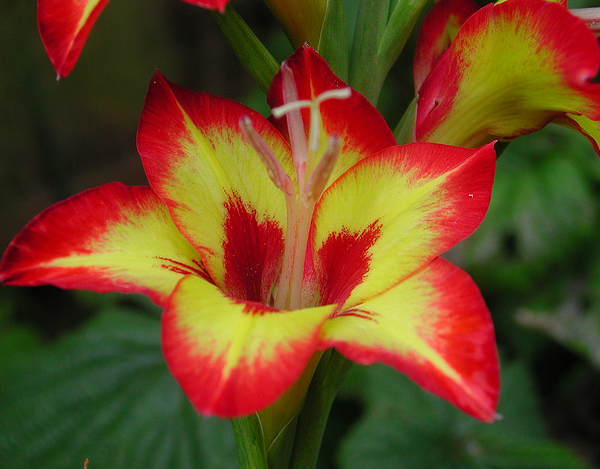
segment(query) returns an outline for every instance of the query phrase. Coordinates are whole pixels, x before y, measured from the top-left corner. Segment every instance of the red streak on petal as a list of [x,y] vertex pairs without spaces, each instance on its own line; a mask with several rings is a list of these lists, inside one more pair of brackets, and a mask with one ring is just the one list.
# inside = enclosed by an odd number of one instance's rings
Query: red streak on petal
[[345,229],[340,232],[330,234],[318,251],[317,256],[319,265],[317,269],[319,284],[321,288],[321,304],[343,303],[350,295],[355,287],[360,284],[368,271],[371,257],[369,249],[376,241],[380,235],[381,226],[376,221],[359,233],[351,233]]
[[224,224],[225,239],[224,246],[225,285],[228,292],[233,298],[266,304],[270,295],[272,286],[277,277],[281,257],[284,250],[283,230],[279,226],[277,222],[270,220],[259,222],[255,210],[246,206],[238,196],[232,196],[226,204],[226,214]]
[[212,280],[209,275],[204,268],[199,262],[195,260],[191,260],[195,265],[196,267],[191,266],[184,263],[180,262],[164,257],[157,257],[157,258],[166,262],[160,266],[173,272],[185,275],[189,274],[193,274],[198,276],[212,283]]
[[377,320],[373,317],[377,314],[372,312],[364,310],[358,309],[352,309],[344,311],[343,312],[337,315],[337,317],[344,316],[352,316],[371,321],[373,321],[377,322]]

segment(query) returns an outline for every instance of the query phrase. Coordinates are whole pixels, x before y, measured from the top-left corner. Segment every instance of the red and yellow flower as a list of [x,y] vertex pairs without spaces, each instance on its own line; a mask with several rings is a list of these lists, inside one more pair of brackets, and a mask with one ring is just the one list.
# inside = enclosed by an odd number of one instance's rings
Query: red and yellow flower
[[585,22],[568,12],[565,4],[538,0],[510,0],[478,9],[471,0],[442,0],[432,10],[424,21],[418,44],[415,61],[415,81],[418,100],[414,140],[473,147],[498,139],[508,140],[539,129],[552,122],[573,127],[589,139],[597,152],[600,139],[600,85],[592,82],[600,67],[600,49],[594,35]]
[[366,99],[340,81],[313,50],[303,46],[281,68],[267,97],[275,115],[270,121],[239,103],[178,87],[157,73],[151,82],[139,126],[137,143],[150,186],[128,187],[119,183],[107,184],[72,197],[43,211],[13,240],[0,263],[0,280],[11,285],[51,284],[64,288],[143,293],[164,308],[161,339],[168,367],[199,412],[231,418],[253,413],[272,404],[331,346],[356,363],[385,362],[473,416],[486,421],[494,420],[498,393],[498,363],[490,314],[475,284],[466,273],[438,256],[477,228],[489,205],[496,156],[491,144],[474,150],[429,143],[397,146],[386,123]]

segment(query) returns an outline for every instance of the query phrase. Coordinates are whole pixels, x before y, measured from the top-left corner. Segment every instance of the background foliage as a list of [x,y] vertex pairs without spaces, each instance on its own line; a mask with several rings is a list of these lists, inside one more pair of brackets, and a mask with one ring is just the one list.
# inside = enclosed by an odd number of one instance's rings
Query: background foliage
[[[502,419],[491,426],[476,422],[383,366],[354,367],[334,406],[324,442],[320,468],[559,469],[600,467],[600,198],[600,162],[585,141],[567,130],[552,127],[508,145],[500,158],[489,215],[477,233],[447,255],[469,271],[481,287],[494,317],[503,364]],[[89,457],[91,469],[228,468],[236,466],[235,446],[229,422],[197,416],[167,371],[159,349],[159,311],[142,298],[63,291],[50,287],[28,288],[0,287],[0,468],[80,469]],[[135,147],[135,131],[147,84],[156,67],[177,84],[237,99],[265,113],[264,95],[258,92],[230,52],[207,12],[176,0],[112,1],[98,22],[72,75],[57,83],[36,31],[34,2],[18,1],[0,3],[0,40],[4,65],[0,70],[0,202],[3,208],[0,243],[3,248],[29,219],[50,204],[89,187],[116,180],[131,184],[146,183]],[[393,127],[412,94],[410,62],[413,47],[410,42],[387,83],[380,101],[384,115]],[[262,2],[238,0],[235,5],[281,61],[291,52]]]

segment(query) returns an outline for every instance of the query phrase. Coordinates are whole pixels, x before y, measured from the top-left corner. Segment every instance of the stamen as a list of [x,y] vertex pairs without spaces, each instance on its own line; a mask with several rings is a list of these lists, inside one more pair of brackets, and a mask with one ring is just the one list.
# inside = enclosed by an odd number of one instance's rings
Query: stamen
[[[308,150],[312,152],[317,152],[319,148],[320,132],[322,124],[319,105],[323,102],[330,99],[346,99],[351,96],[352,92],[350,87],[341,88],[328,90],[320,94],[313,100],[301,100],[291,101],[272,109],[272,114],[275,118],[279,118],[294,111],[296,112],[304,108],[310,108],[310,124],[309,133]],[[284,72],[284,78],[287,75]],[[290,78],[293,80],[293,76]]]
[[294,110],[298,110],[303,108],[307,108],[312,105],[312,101],[308,100],[299,100],[290,102],[274,108],[271,111],[273,116],[278,119],[289,113]]
[[[304,177],[303,173],[307,158],[306,135],[301,110],[293,106],[277,117],[277,108],[273,109],[273,114],[277,119],[287,113],[287,124],[294,164],[298,181],[302,181]],[[299,101],[298,93],[292,69],[284,62],[281,67],[282,79],[283,107]]]
[[342,141],[337,135],[334,135],[329,138],[326,150],[311,176],[306,186],[306,196],[312,199],[318,199],[323,191],[328,180],[334,165],[341,151]]
[[346,88],[331,89],[320,94],[313,100],[295,100],[276,107],[271,110],[273,116],[278,119],[294,110],[298,110],[304,108],[312,108],[317,106],[323,102],[330,99],[346,99],[351,97],[352,91],[350,87],[344,87]]
[[346,99],[351,97],[352,91],[350,87],[343,87],[345,88],[332,89],[324,92],[318,95],[316,99],[317,102],[320,103],[330,99]]
[[287,195],[294,195],[294,187],[292,182],[279,161],[262,137],[256,132],[251,123],[251,119],[247,116],[241,116],[239,123],[240,127],[244,136],[251,144],[265,166],[268,174],[274,184]]

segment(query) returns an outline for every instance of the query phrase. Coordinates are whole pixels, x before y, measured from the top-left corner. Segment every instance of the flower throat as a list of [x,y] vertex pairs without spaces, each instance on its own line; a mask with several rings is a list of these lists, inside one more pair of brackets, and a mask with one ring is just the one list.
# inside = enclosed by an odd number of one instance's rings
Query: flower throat
[[[287,215],[287,228],[281,272],[272,294],[272,305],[279,309],[293,309],[315,305],[304,304],[302,292],[306,286],[304,276],[309,232],[315,206],[324,190],[341,150],[342,142],[339,136],[325,134],[320,111],[320,104],[329,99],[347,99],[352,95],[349,87],[325,91],[311,100],[300,100],[292,71],[287,64],[281,66],[283,97],[284,104],[272,109],[272,115],[278,119],[286,115],[287,125],[295,171],[296,186],[268,145],[252,127],[250,119],[246,116],[240,118],[240,126],[244,135],[252,145],[263,163],[271,180],[285,194]],[[310,109],[309,133],[307,137],[302,114],[302,109]]]

